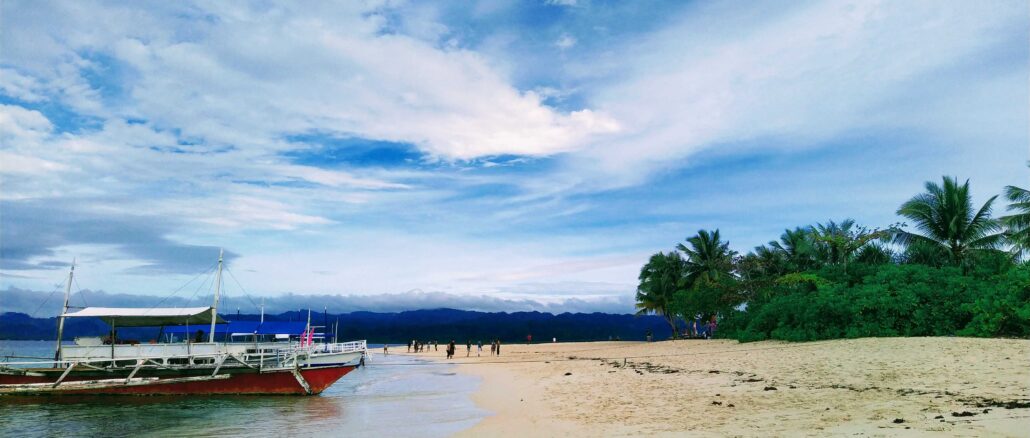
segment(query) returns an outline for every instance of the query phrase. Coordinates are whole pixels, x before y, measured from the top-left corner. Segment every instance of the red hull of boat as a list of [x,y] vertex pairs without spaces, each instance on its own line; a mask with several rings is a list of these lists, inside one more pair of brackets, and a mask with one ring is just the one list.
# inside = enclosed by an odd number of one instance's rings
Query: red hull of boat
[[[47,394],[88,395],[229,395],[233,394],[306,395],[307,393],[290,369],[272,372],[257,372],[233,373],[227,378],[201,381],[170,383],[155,383],[143,385],[112,386],[101,388],[70,388],[47,392]],[[303,369],[299,371],[310,388],[312,395],[320,393],[356,367],[352,366],[307,369]],[[42,376],[22,376],[6,375],[0,377],[0,384],[52,383],[53,378]],[[97,377],[71,375],[64,381],[77,381],[92,380]]]

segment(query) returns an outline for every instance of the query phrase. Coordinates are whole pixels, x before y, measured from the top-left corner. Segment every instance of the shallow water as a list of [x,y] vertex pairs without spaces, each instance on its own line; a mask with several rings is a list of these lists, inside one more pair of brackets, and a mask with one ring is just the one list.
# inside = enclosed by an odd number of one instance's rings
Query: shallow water
[[[137,397],[40,397],[0,396],[0,436],[201,436],[309,436],[315,434],[338,436],[362,433],[371,436],[431,437],[448,435],[472,426],[488,413],[473,404],[469,396],[479,384],[478,378],[454,373],[453,365],[433,363],[407,356],[375,354],[366,366],[351,372],[320,395],[308,397],[277,396]],[[52,356],[53,341],[0,341],[0,355]]]

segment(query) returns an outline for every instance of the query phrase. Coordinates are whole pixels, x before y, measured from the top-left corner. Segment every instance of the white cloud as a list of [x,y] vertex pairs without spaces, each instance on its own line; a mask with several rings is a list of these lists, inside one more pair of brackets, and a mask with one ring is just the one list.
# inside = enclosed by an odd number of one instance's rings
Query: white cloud
[[49,120],[38,111],[31,110],[15,105],[0,104],[0,138],[3,148],[25,148],[49,135],[53,128]]
[[[215,147],[277,148],[270,139],[287,134],[314,131],[410,143],[442,159],[467,159],[496,154],[547,155],[583,148],[594,135],[615,131],[619,125],[609,117],[586,108],[566,115],[542,104],[537,95],[514,88],[478,54],[463,50],[441,49],[421,37],[390,33],[377,5],[322,8],[310,6],[270,10],[255,7],[200,4],[178,11],[161,9],[144,11],[131,7],[104,5],[91,10],[74,6],[55,7],[51,14],[76,16],[78,23],[105,22],[105,32],[64,29],[59,26],[33,26],[33,20],[19,20],[27,11],[12,7],[7,21],[28,37],[7,42],[15,54],[24,55],[37,45],[50,50],[53,65],[45,80],[72,107],[97,115],[112,111],[147,120],[156,126],[179,128],[184,136],[198,138]],[[122,86],[132,105],[120,105],[116,99],[101,106],[99,92],[87,84],[82,73],[103,68],[81,54],[85,52],[103,54],[128,71],[108,79],[107,87]],[[189,33],[161,32],[129,26],[124,22],[141,20],[168,29],[191,28]],[[441,24],[429,22],[424,27],[438,28]],[[119,72],[114,68],[99,75]]]
[[572,37],[572,35],[564,34],[555,42],[555,46],[562,50],[566,50],[575,46],[577,42],[576,38]]
[[[984,131],[1004,131],[1010,144],[1025,137],[1025,109],[995,105],[1003,95],[1026,96],[1025,71],[963,85],[969,71],[989,77],[978,56],[1025,32],[1025,14],[1015,4],[829,2],[740,6],[732,3],[692,5],[657,31],[634,33],[616,46],[599,47],[582,22],[555,41],[551,32],[534,44],[555,64],[530,80],[509,77],[519,61],[520,30],[502,26],[465,41],[468,29],[439,22],[447,16],[423,5],[412,13],[391,2],[257,6],[240,3],[157,4],[55,3],[44,8],[8,0],[0,5],[4,15],[0,92],[38,111],[11,104],[0,106],[0,169],[4,177],[0,200],[57,200],[95,218],[175,218],[176,226],[152,230],[156,240],[225,246],[240,253],[239,267],[259,272],[242,281],[268,292],[389,293],[414,289],[548,301],[570,296],[620,300],[631,295],[639,265],[656,241],[673,243],[696,224],[685,220],[655,225],[635,222],[637,215],[678,217],[710,210],[747,217],[752,207],[788,209],[798,206],[738,182],[718,197],[671,204],[665,200],[626,202],[627,211],[594,217],[608,202],[604,191],[644,183],[705,151],[730,152],[739,142],[753,149],[812,147],[847,133],[869,129],[914,131],[922,138],[998,139]],[[292,134],[366,138],[412,144],[429,157],[403,169],[343,165],[329,169],[298,164],[285,157],[303,146],[289,140]],[[105,287],[102,277],[126,290],[154,291],[165,285],[119,275],[140,262],[102,247],[92,252],[111,261],[90,287]],[[833,179],[815,172],[806,178],[760,173],[746,180],[754,187],[803,180],[810,188],[792,192],[828,209],[823,182]],[[482,2],[470,14],[487,24],[506,16],[518,3]],[[976,163],[1012,161],[1010,156],[966,150],[954,156]],[[41,238],[42,253],[71,257],[78,247]],[[877,184],[878,197],[897,185]],[[86,117],[90,126],[75,128],[77,116]]]
[[[623,131],[603,139],[585,153],[577,154],[569,170],[573,182],[589,189],[640,184],[656,172],[684,165],[682,161],[700,151],[732,143],[775,138],[769,147],[805,147],[849,131],[874,128],[885,129],[910,128],[945,137],[954,128],[919,116],[933,107],[911,108],[900,117],[884,121],[878,112],[897,105],[898,97],[941,75],[954,74],[955,67],[974,62],[978,55],[1008,40],[999,37],[998,30],[1018,28],[1026,12],[1014,4],[982,4],[926,2],[837,2],[817,2],[786,10],[768,6],[746,13],[725,4],[709,4],[687,9],[683,17],[664,30],[632,42],[614,51],[621,64],[613,74],[616,78],[592,88],[591,103],[619,121]],[[969,93],[958,86],[947,92]]]
[[41,93],[41,87],[38,81],[34,78],[30,76],[20,74],[16,70],[7,68],[0,68],[0,92],[16,99],[27,102],[37,102],[43,100]]
[[577,6],[579,0],[546,0],[547,4],[559,6]]

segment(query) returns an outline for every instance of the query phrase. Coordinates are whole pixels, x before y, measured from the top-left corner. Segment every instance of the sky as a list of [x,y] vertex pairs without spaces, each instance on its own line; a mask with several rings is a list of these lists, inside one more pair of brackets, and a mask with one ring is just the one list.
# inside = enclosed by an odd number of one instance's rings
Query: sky
[[669,250],[700,229],[717,229],[741,253],[777,237],[786,228],[851,217],[869,228],[893,225],[900,204],[946,174],[969,180],[977,204],[1010,185],[1030,184],[1030,6],[1020,1],[624,2],[589,1],[145,2],[4,1],[0,5],[0,306],[59,289],[71,261],[77,261],[75,291],[198,304],[213,292],[204,279],[224,248],[228,272],[225,293],[250,307],[262,298],[297,308],[334,297],[337,311],[453,307],[466,309],[631,312],[639,268],[653,252]]

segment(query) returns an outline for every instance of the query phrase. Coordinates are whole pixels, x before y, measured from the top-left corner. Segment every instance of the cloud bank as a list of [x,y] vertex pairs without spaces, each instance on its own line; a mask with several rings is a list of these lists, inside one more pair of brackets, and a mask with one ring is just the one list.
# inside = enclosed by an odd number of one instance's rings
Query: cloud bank
[[422,305],[408,290],[440,291],[443,301],[472,297],[468,306],[578,306],[608,308],[631,298],[639,267],[653,251],[666,250],[699,228],[720,228],[740,252],[776,236],[784,228],[849,216],[871,227],[892,223],[899,203],[942,174],[972,178],[978,200],[1025,180],[1030,108],[1030,17],[1018,2],[825,2],[614,4],[581,1],[298,4],[35,2],[8,0],[0,5],[0,287],[39,290],[59,281],[67,264],[78,258],[85,288],[160,296],[213,265],[218,247],[228,250],[231,270],[257,294],[271,296],[289,291],[309,296],[333,294]]

